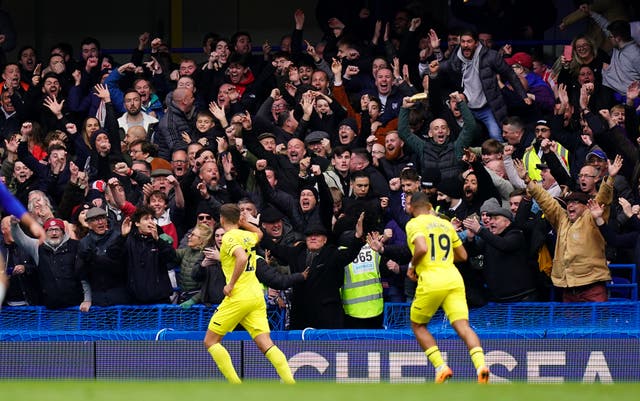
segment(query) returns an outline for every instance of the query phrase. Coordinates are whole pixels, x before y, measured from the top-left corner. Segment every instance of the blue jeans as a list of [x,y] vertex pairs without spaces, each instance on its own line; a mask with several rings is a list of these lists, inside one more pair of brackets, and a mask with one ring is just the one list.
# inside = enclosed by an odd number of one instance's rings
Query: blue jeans
[[493,113],[489,105],[485,105],[485,106],[479,109],[470,109],[475,118],[483,123],[486,127],[488,131],[490,138],[503,142],[502,131],[501,126],[497,122]]

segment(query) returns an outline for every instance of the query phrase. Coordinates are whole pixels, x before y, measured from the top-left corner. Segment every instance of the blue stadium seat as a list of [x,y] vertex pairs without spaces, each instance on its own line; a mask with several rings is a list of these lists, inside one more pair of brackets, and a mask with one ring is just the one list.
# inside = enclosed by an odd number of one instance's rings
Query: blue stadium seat
[[610,264],[609,267],[613,279],[607,284],[610,294],[610,301],[625,301],[629,300],[638,301],[638,287],[636,265],[634,264]]

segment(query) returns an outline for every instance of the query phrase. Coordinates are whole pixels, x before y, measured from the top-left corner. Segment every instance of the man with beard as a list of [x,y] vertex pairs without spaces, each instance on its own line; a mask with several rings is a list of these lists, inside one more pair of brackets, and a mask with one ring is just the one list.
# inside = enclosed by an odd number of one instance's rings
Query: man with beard
[[463,154],[463,150],[472,144],[477,133],[477,124],[461,94],[456,94],[465,123],[456,141],[451,140],[449,126],[444,119],[436,118],[429,125],[428,137],[426,141],[411,132],[409,125],[409,109],[416,104],[408,97],[404,98],[402,110],[400,111],[398,132],[400,137],[412,151],[421,161],[422,170],[430,167],[434,167],[440,170],[443,181],[457,177],[463,170],[465,166],[461,161]]
[[[482,162],[481,158],[468,149],[464,151],[463,161],[469,163],[470,168],[462,174],[463,182],[463,198],[466,210],[468,214],[475,213],[479,214],[481,205],[487,200],[491,198],[502,199],[500,192],[494,183],[490,174]],[[508,199],[509,190],[504,196],[505,200]]]
[[59,120],[68,115],[69,111],[62,92],[62,87],[58,75],[50,71],[42,77],[39,84],[31,86],[26,94],[22,99],[18,99],[16,96],[12,97],[12,103],[18,114],[32,120],[37,121],[41,124],[42,132],[49,132],[59,126]]
[[[287,143],[286,155],[278,154],[265,150],[263,146],[257,141],[257,137],[247,134],[246,145],[250,152],[254,154],[257,158],[266,160],[269,166],[275,169],[278,173],[278,182],[277,187],[295,197],[298,197],[299,188],[300,161],[307,157],[307,152],[303,141],[297,138],[290,139]],[[310,157],[310,165],[319,164],[315,162],[317,158],[315,155]]]
[[[161,118],[164,113],[162,103],[153,87],[157,89],[166,89],[166,83],[162,81],[163,74],[154,74],[152,78],[153,82],[153,86],[151,80],[141,77],[134,79],[131,87],[136,90],[140,95],[140,106],[143,112],[156,119]],[[126,63],[116,68],[114,68],[104,80],[104,85],[107,86],[112,95],[112,100],[117,111],[122,112],[126,111],[126,107],[124,100],[124,95],[120,87],[120,81],[124,78],[126,73],[134,73],[136,69],[135,63]]]
[[207,161],[201,167],[198,174],[198,180],[194,181],[194,186],[192,186],[198,194],[194,195],[194,199],[199,198],[207,202],[213,211],[215,220],[219,220],[219,210],[223,203],[236,203],[245,193],[240,187],[235,180],[231,179],[227,180],[225,186],[220,183],[220,176],[218,166],[215,161]]
[[[551,132],[552,128],[550,124],[547,120],[538,120],[535,124],[535,139],[531,145],[526,150],[522,158],[529,175],[533,180],[540,181],[541,177],[539,172],[536,168],[537,164],[541,163],[543,153],[549,153],[549,149],[543,149],[541,145],[544,139],[550,139],[552,134]],[[569,167],[569,151],[558,142],[552,151],[561,162],[563,167],[568,171]]]
[[103,208],[93,207],[87,211],[86,220],[89,227],[89,233],[80,240],[75,267],[78,276],[87,281],[91,291],[91,305],[106,306],[126,304],[130,303],[130,296],[127,289],[127,274],[126,267],[123,262],[123,247],[125,240],[119,227],[110,228],[106,212]]
[[11,233],[15,241],[34,261],[42,290],[42,300],[45,306],[50,309],[59,309],[79,305],[79,310],[86,313],[91,305],[91,293],[87,282],[81,282],[75,272],[75,260],[79,242],[68,237],[64,230],[64,222],[56,218],[50,218],[44,223],[45,239],[36,239],[28,237],[22,230],[17,221],[12,222]]
[[414,167],[418,166],[416,158],[413,154],[406,154],[404,150],[405,143],[399,136],[398,131],[391,131],[384,137],[385,145],[385,157],[379,160],[379,169],[388,180],[400,176],[401,171],[408,167]]
[[449,73],[453,75],[452,82],[462,83],[464,90],[464,96],[474,117],[483,122],[489,132],[490,137],[501,141],[502,137],[499,123],[507,117],[507,108],[500,91],[496,76],[500,75],[504,81],[510,83],[516,94],[526,105],[532,105],[532,100],[528,98],[525,90],[512,68],[504,61],[501,54],[494,50],[486,48],[480,43],[476,32],[467,31],[460,34],[460,45],[451,57],[441,63],[437,60],[431,62],[430,69],[435,71],[430,78],[435,78],[439,72]]
[[125,92],[123,97],[124,107],[126,111],[118,120],[119,128],[123,130],[125,133],[128,132],[129,128],[135,126],[142,126],[147,134],[147,138],[151,138],[154,126],[160,121],[142,110],[142,102],[140,94],[134,89],[130,89]]

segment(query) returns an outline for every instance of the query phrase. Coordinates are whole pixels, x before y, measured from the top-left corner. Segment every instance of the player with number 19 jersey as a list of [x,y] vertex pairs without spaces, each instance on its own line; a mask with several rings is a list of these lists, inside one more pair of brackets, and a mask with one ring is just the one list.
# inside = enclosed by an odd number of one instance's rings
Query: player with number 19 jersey
[[242,247],[247,254],[248,260],[245,270],[240,276],[235,284],[233,291],[233,298],[237,300],[242,299],[247,299],[264,298],[263,287],[258,280],[255,273],[256,267],[256,252],[255,248],[258,241],[258,236],[254,233],[239,229],[232,229],[223,235],[220,253],[221,265],[227,284],[232,276],[235,266],[235,258],[233,253],[237,247]]
[[427,253],[418,266],[413,266],[418,277],[418,285],[416,291],[416,295],[425,293],[432,289],[440,290],[464,287],[463,279],[454,264],[454,254],[453,249],[463,245],[451,223],[434,215],[423,214],[411,219],[406,225],[407,241],[412,254],[414,253],[414,240],[418,237],[424,237],[427,247]]

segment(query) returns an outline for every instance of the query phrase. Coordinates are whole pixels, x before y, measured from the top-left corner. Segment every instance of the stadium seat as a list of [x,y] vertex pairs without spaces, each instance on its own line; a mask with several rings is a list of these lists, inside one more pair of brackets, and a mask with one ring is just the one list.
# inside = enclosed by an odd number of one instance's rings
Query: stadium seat
[[622,300],[623,301],[631,300],[636,301],[638,300],[638,284],[635,264],[610,264],[609,268],[611,272],[612,278],[611,282],[607,284],[610,294],[610,301]]

